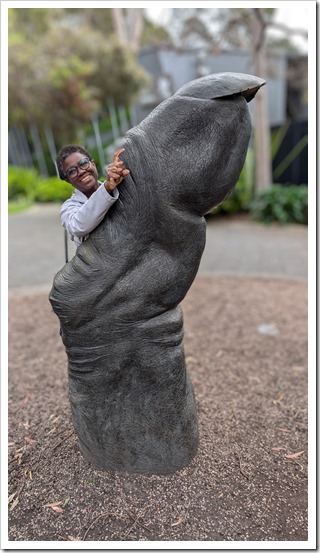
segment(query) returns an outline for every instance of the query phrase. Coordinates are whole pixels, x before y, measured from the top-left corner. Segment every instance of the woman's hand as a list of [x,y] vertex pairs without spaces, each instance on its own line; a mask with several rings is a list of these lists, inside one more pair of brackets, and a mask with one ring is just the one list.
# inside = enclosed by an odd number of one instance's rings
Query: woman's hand
[[105,187],[108,192],[112,192],[122,181],[130,172],[129,170],[124,167],[124,163],[118,157],[126,150],[123,148],[114,153],[113,161],[108,167],[107,178],[105,182]]

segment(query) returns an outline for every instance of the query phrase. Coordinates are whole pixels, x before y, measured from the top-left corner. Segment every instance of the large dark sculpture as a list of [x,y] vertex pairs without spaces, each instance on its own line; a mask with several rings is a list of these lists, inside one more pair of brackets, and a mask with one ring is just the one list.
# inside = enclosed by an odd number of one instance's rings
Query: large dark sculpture
[[185,466],[197,452],[198,436],[196,405],[193,390],[185,365],[183,346],[183,322],[180,304],[195,278],[205,244],[206,226],[204,215],[228,196],[234,187],[244,163],[251,131],[248,103],[264,83],[262,79],[245,74],[223,73],[212,75],[190,82],[161,104],[139,125],[130,130],[125,137],[123,160],[130,174],[120,186],[120,197],[99,226],[78,249],[73,259],[56,275],[50,295],[51,304],[61,323],[63,341],[68,356],[69,392],[73,421],[83,455],[98,468],[144,473],[169,473]]

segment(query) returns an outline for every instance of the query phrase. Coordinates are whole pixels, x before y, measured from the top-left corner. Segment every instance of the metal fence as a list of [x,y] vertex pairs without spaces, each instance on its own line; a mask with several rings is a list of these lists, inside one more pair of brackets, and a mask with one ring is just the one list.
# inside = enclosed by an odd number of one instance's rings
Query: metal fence
[[[57,153],[61,146],[57,144],[51,128],[40,128],[34,124],[29,126],[29,128],[13,127],[9,129],[8,138],[8,163],[17,166],[28,167],[37,169],[42,176],[48,176],[56,172],[55,162]],[[74,140],[91,151],[95,148],[98,157],[97,164],[101,172],[103,172],[105,165],[111,161],[108,146],[120,140],[130,128],[140,122],[138,114],[134,108],[131,111],[130,121],[126,114],[126,109],[123,107],[116,108],[114,101],[111,98],[107,103],[111,130],[106,132],[101,132],[100,127],[102,120],[96,116],[91,118],[91,129],[86,136],[83,132]]]

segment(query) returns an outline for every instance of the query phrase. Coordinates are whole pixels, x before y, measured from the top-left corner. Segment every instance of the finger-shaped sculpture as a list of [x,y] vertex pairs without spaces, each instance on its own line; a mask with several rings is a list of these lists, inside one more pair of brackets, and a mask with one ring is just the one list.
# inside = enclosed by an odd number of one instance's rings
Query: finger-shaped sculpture
[[141,123],[126,134],[122,159],[130,172],[121,185],[119,198],[102,222],[78,249],[75,256],[55,277],[50,296],[51,305],[60,320],[63,340],[68,358],[69,392],[73,421],[83,455],[97,467],[132,472],[165,474],[184,467],[196,453],[198,445],[198,431],[196,405],[192,386],[186,369],[183,346],[183,320],[180,305],[196,275],[205,244],[206,226],[204,215],[228,196],[236,183],[245,160],[251,131],[251,123],[247,104],[265,82],[261,79],[246,74],[224,73],[207,76],[188,83],[170,98],[162,103]]

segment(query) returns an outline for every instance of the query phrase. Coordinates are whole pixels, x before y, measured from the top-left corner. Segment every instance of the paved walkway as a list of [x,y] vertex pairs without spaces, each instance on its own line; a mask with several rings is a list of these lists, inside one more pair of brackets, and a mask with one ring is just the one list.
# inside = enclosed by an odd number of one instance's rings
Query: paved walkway
[[[206,274],[272,277],[294,280],[307,280],[307,227],[298,225],[281,226],[277,225],[265,226],[254,222],[245,217],[240,216],[228,218],[213,217],[207,220],[207,239],[206,246],[199,269],[199,274]],[[8,252],[9,288],[11,294],[26,292],[49,291],[55,274],[64,265],[64,233],[59,221],[59,205],[36,205],[27,212],[9,215],[9,243]],[[69,259],[75,251],[73,243],[69,240]]]

